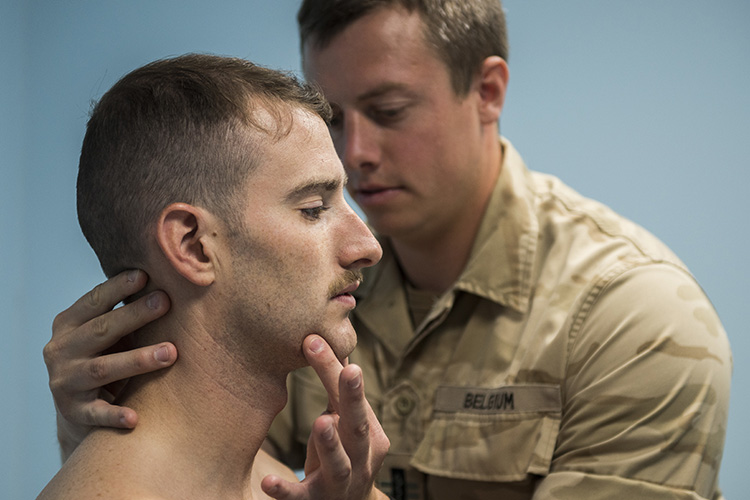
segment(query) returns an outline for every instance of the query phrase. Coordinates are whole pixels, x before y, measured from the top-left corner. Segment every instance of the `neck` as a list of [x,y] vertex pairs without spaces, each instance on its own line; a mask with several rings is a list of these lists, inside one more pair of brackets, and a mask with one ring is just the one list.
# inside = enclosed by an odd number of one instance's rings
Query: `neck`
[[483,156],[482,165],[478,165],[482,173],[476,185],[476,196],[471,200],[471,204],[464,206],[460,213],[456,213],[447,227],[442,227],[428,235],[420,235],[412,238],[404,237],[391,237],[391,243],[402,270],[410,283],[418,289],[431,291],[439,295],[449,289],[460,276],[467,264],[478,232],[501,169],[503,153],[496,133],[484,137],[484,147],[487,154]]
[[250,498],[250,475],[256,456],[274,417],[286,403],[285,377],[277,375],[270,376],[267,369],[240,358],[204,331],[175,332],[166,338],[181,339],[177,343],[179,361],[166,371],[135,378],[128,386],[121,402],[139,413],[139,425],[127,437],[126,449],[133,450],[130,460],[152,464],[145,473],[158,480],[159,488],[185,498]]
[[433,292],[438,295],[446,291],[458,278],[465,267],[469,257],[478,226],[467,224],[444,235],[437,235],[433,238],[428,240],[422,239],[418,242],[401,239],[392,238],[391,244],[400,266],[407,280],[417,289]]

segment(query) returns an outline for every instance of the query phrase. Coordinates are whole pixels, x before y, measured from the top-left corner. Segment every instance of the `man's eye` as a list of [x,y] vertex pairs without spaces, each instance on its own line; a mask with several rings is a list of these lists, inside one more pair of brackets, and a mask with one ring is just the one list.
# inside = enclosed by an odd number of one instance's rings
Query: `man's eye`
[[399,115],[404,110],[403,106],[398,108],[387,108],[379,110],[379,114],[383,116],[390,117],[395,117]]
[[400,120],[404,118],[406,106],[399,106],[397,107],[393,107],[373,108],[370,112],[371,116],[376,122],[385,124],[398,122]]
[[322,213],[329,209],[331,207],[322,205],[317,207],[305,208],[301,209],[301,211],[305,217],[311,220],[317,220],[321,218]]

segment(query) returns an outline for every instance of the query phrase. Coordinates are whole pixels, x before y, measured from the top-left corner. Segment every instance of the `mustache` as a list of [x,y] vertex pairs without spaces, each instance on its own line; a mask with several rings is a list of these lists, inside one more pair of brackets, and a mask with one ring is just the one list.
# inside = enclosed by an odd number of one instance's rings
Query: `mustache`
[[363,282],[363,273],[359,270],[354,271],[350,270],[347,270],[329,286],[329,297],[332,298],[341,294],[342,291],[351,285],[358,282]]

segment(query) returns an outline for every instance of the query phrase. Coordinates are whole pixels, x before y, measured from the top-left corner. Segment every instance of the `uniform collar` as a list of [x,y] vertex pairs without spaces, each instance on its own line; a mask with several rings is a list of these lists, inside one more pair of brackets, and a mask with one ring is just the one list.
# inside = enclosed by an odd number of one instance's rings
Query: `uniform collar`
[[503,149],[503,162],[501,171],[480,227],[466,267],[453,288],[472,293],[523,313],[527,310],[530,301],[532,271],[538,240],[538,221],[535,215],[533,193],[529,186],[528,171],[520,155],[507,139],[500,138]]

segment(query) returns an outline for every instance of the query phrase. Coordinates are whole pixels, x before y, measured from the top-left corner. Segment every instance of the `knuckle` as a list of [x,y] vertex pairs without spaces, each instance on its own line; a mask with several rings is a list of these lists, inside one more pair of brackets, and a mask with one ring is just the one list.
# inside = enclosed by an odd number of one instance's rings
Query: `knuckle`
[[378,436],[377,443],[379,448],[386,452],[390,449],[390,445],[391,445],[390,441],[386,434],[384,432],[380,432]]
[[132,365],[135,370],[139,372],[146,371],[150,369],[153,358],[148,351],[137,351],[133,353],[134,355],[132,361]]
[[50,390],[53,394],[53,398],[58,398],[64,387],[64,383],[63,379],[57,376],[51,376],[48,383]]
[[390,441],[388,437],[382,427],[378,426],[375,430],[374,434],[375,434],[377,440],[385,444],[386,445],[390,446]]
[[365,438],[369,436],[370,428],[370,426],[368,422],[364,422],[364,423],[354,428],[353,431],[354,436],[361,439],[361,438]]
[[109,326],[107,321],[103,316],[98,316],[89,321],[88,325],[91,332],[94,338],[99,338],[106,337],[109,332]]
[[99,422],[97,409],[95,405],[88,405],[83,408],[81,415],[81,420],[83,424],[90,425],[97,425]]
[[48,368],[54,361],[57,357],[59,350],[58,344],[50,340],[43,348],[42,352],[44,361]]
[[52,331],[53,337],[62,333],[62,330],[67,330],[65,316],[65,311],[57,314],[53,320],[52,325]]
[[86,294],[85,299],[87,305],[93,308],[98,308],[101,304],[103,293],[103,284],[98,284],[100,285],[95,286],[91,291]]
[[100,356],[90,361],[87,369],[88,373],[92,380],[97,381],[102,381],[106,380],[109,374],[109,370],[106,362]]
[[323,451],[330,456],[335,456],[339,449],[340,441],[336,438],[332,439],[325,439],[323,443],[321,443]]
[[352,474],[352,468],[350,463],[340,465],[342,466],[337,468],[333,472],[331,477],[338,482],[344,482],[350,479]]
[[382,435],[381,444],[384,450],[386,451],[390,449],[391,444],[389,438],[383,433]]

